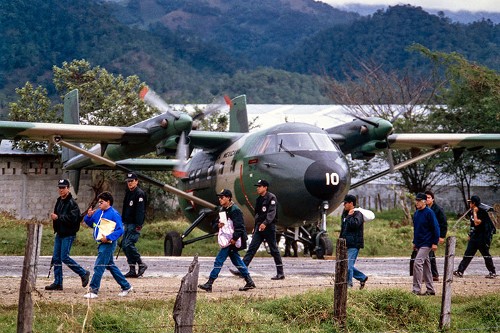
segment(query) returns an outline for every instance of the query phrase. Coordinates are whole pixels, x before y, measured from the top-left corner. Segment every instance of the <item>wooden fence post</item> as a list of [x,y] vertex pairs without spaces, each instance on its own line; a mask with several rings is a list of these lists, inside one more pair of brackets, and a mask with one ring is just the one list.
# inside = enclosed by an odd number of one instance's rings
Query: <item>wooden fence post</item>
[[455,251],[456,241],[456,237],[452,236],[447,238],[446,241],[445,260],[444,265],[443,288],[442,293],[441,312],[440,316],[439,329],[441,330],[444,328],[449,328],[451,319],[451,307],[452,285],[454,266]]
[[173,318],[175,322],[175,333],[189,333],[193,332],[194,315],[196,304],[199,269],[198,256],[195,256],[190,266],[187,274],[182,279],[180,288],[175,301],[173,312]]
[[36,288],[37,265],[40,252],[40,248],[42,236],[43,225],[39,223],[31,223],[27,225],[27,240],[26,244],[22,275],[19,294],[18,314],[17,323],[17,333],[25,333],[32,332],[33,318],[33,306],[32,293]]
[[335,278],[334,291],[334,320],[338,323],[341,328],[345,327],[346,317],[347,291],[347,274],[348,270],[347,253],[346,243],[345,239],[340,238],[337,240],[336,251]]

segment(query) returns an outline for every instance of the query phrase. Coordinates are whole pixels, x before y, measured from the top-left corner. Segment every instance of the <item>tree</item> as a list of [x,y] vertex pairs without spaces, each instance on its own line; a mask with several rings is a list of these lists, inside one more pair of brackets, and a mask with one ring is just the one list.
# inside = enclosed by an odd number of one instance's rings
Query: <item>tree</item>
[[[450,53],[434,52],[420,45],[414,46],[432,61],[436,68],[442,70],[449,84],[440,88],[440,105],[446,105],[446,107],[435,106],[430,118],[431,124],[436,131],[460,133],[500,133],[500,75],[495,71],[468,61],[461,55],[457,53]],[[496,157],[493,151],[477,153],[460,151],[455,151],[453,155],[449,154],[444,172],[453,179],[456,187],[461,191],[465,207],[467,207],[466,199],[470,197],[470,189],[472,181],[477,179],[479,175],[496,190],[500,187],[500,170],[498,158],[500,152],[497,148]]]
[[93,67],[85,60],[74,60],[70,63],[64,62],[61,68],[53,66],[54,78],[54,83],[59,93],[63,96],[68,92],[74,89],[78,89],[80,97],[80,120],[82,124],[100,125],[129,126],[154,115],[156,110],[147,106],[138,96],[139,92],[145,85],[136,75],[130,76],[125,78],[121,75],[115,76],[99,66]]
[[[328,95],[335,102],[344,105],[348,112],[358,117],[367,117],[374,116],[386,119],[393,123],[395,131],[408,132],[426,132],[429,128],[427,120],[427,111],[424,106],[432,102],[435,96],[436,86],[440,86],[440,81],[433,75],[413,75],[407,72],[403,76],[393,71],[389,72],[384,71],[381,65],[359,61],[359,68],[351,68],[349,74],[344,75],[349,79],[343,82],[330,78]],[[407,188],[410,193],[422,192],[438,183],[441,177],[440,173],[435,173],[438,163],[438,159],[427,159],[398,170],[400,177],[395,177],[396,181]],[[386,152],[385,157],[390,158],[391,154],[395,164],[404,161],[421,152],[414,150],[410,151]],[[361,168],[358,164],[355,170]]]
[[[21,88],[16,88],[16,93],[18,96],[18,101],[9,103],[9,107],[10,111],[9,115],[9,119],[13,121],[38,122],[61,122],[61,119],[57,115],[57,111],[61,105],[52,107],[45,88],[40,86],[34,88],[30,82],[28,82]],[[25,141],[13,141],[13,149],[21,149],[25,151],[39,151],[55,153],[56,149],[45,142]]]

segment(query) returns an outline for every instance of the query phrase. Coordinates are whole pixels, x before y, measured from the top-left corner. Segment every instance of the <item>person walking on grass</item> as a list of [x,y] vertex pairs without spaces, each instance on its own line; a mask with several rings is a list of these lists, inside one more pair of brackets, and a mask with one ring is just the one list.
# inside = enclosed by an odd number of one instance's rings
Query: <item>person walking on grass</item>
[[53,225],[53,229],[55,234],[53,254],[51,264],[54,268],[54,282],[50,285],[46,286],[44,290],[63,290],[63,272],[62,263],[68,266],[72,271],[80,276],[82,283],[82,287],[86,287],[89,282],[90,272],[86,270],[70,257],[70,253],[73,242],[76,238],[76,234],[79,230],[80,224],[80,210],[70,191],[70,184],[68,179],[60,179],[58,183],[59,198],[57,200],[53,211],[50,215]]
[[89,209],[84,219],[86,225],[93,228],[93,236],[98,244],[98,254],[94,266],[94,273],[90,285],[90,289],[88,293],[83,296],[86,298],[93,299],[98,297],[101,281],[105,269],[109,270],[115,280],[121,286],[121,291],[118,296],[123,297],[128,295],[133,289],[133,288],[115,264],[113,260],[113,254],[117,246],[117,241],[123,233],[122,219],[119,213],[112,207],[113,203],[113,196],[108,192],[104,192],[98,195],[98,210]]

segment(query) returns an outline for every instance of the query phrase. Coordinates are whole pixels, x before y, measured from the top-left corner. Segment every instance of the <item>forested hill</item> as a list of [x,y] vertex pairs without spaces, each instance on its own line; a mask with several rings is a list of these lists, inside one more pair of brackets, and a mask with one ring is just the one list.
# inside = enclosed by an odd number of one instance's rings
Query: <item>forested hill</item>
[[408,6],[389,7],[386,11],[379,11],[372,15],[361,19],[349,25],[337,26],[324,30],[306,41],[290,55],[280,61],[285,70],[303,73],[326,73],[337,77],[341,77],[345,69],[352,65],[355,59],[368,59],[376,64],[384,64],[384,69],[389,70],[409,69],[413,72],[427,69],[415,54],[409,53],[406,48],[414,43],[419,43],[432,50],[437,50],[445,52],[458,52],[470,60],[475,61],[496,70],[500,70],[500,25],[484,20],[468,24],[451,23],[446,17],[431,15],[420,8]]
[[470,59],[499,70],[499,26],[486,21],[466,25],[451,22],[445,18],[429,14],[419,8],[407,6],[396,6],[367,17],[334,9],[325,4],[309,0],[224,1],[216,0],[112,0],[20,0],[0,2],[0,110],[5,113],[7,102],[15,98],[15,88],[23,86],[26,81],[44,85],[52,95],[56,92],[51,84],[53,67],[74,59],[86,59],[94,66],[101,66],[112,72],[126,76],[136,74],[170,102],[181,103],[186,102],[201,103],[210,101],[214,96],[247,94],[250,103],[329,103],[323,88],[319,83],[318,75],[339,73],[359,59],[377,60],[383,68],[400,70],[425,68],[420,57],[405,50],[408,45],[418,42],[434,50],[461,52]]

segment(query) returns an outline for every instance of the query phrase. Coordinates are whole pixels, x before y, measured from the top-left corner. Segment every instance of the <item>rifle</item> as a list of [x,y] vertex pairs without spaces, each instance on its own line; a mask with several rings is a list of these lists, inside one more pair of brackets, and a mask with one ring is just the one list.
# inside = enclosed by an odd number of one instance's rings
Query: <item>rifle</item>
[[119,249],[116,256],[115,260],[117,260],[119,256],[120,252],[122,248],[121,243],[123,242],[121,241],[118,243]]
[[50,277],[51,271],[54,265],[54,263],[53,259],[51,259],[50,266],[47,277],[48,278]]
[[454,226],[453,226],[451,230],[455,230],[455,229],[457,225],[471,210],[470,207],[456,222]]

